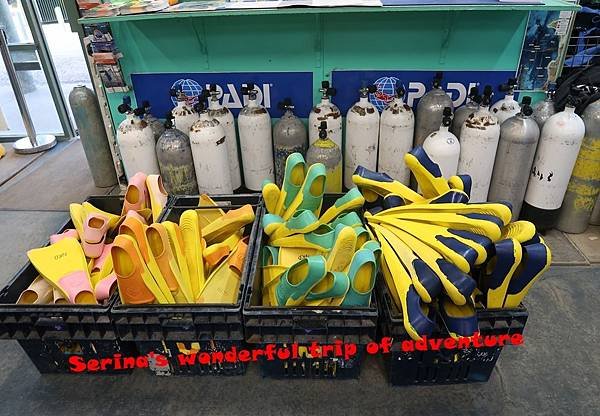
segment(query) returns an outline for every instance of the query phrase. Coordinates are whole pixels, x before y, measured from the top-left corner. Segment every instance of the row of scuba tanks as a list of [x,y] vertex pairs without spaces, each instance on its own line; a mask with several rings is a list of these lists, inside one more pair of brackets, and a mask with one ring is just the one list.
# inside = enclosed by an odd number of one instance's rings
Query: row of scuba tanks
[[584,122],[574,111],[574,99],[570,100],[564,111],[555,114],[551,92],[533,111],[530,97],[524,96],[520,105],[514,98],[515,79],[499,87],[506,97],[492,105],[493,89],[487,85],[480,95],[477,87],[470,90],[468,103],[454,111],[451,98],[441,87],[442,73],[437,73],[433,81],[433,88],[420,99],[415,115],[403,99],[405,92],[401,86],[381,114],[369,101],[369,95],[377,92],[373,85],[360,88],[360,99],[349,110],[345,119],[345,142],[342,141],[342,119],[340,111],[331,99],[337,92],[327,81],[322,82],[321,100],[310,112],[307,130],[301,120],[293,114],[293,104],[288,98],[279,104],[284,114],[273,127],[268,111],[257,102],[257,91],[251,83],[241,88],[247,100],[238,117],[239,147],[233,114],[219,102],[217,88],[213,85],[198,97],[198,103],[192,106],[181,90],[170,91],[177,101],[164,126],[149,113],[147,104],[133,111],[126,101],[118,109],[128,116],[119,127],[117,137],[126,172],[161,173],[168,191],[177,194],[194,194],[201,192],[216,194],[231,193],[242,185],[242,174],[246,189],[259,192],[265,179],[280,183],[285,173],[285,161],[290,153],[299,152],[305,155],[308,164],[322,162],[327,168],[327,192],[342,192],[342,185],[353,188],[352,175],[358,165],[385,173],[407,185],[411,177],[402,157],[414,146],[423,146],[430,158],[440,166],[443,176],[469,174],[472,178],[471,202],[506,200],[512,204],[514,218],[521,217],[532,220],[541,230],[554,227],[585,131]]

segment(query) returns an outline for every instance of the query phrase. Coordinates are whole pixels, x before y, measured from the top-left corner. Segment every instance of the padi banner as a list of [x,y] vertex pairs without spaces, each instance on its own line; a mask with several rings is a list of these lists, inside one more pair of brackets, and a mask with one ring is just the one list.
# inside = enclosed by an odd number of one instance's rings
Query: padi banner
[[295,106],[295,113],[301,117],[308,117],[313,104],[313,79],[312,72],[240,72],[236,73],[169,73],[135,74],[131,75],[136,100],[139,106],[145,99],[149,101],[152,107],[152,112],[156,117],[164,118],[167,112],[172,109],[176,102],[175,98],[170,96],[170,89],[180,85],[184,93],[195,103],[202,90],[209,88],[210,84],[216,84],[221,103],[228,107],[236,117],[247,100],[241,93],[241,87],[250,82],[254,83],[258,91],[257,98],[258,102],[267,108],[271,116],[277,118],[281,116],[281,112],[278,108],[278,103],[287,97],[291,98]]
[[[402,85],[406,91],[405,102],[415,109],[418,101],[432,87],[433,77],[437,71],[395,71],[391,70],[383,71],[367,70],[363,71],[353,70],[338,70],[332,72],[332,86],[338,90],[334,101],[344,115],[359,98],[359,89],[363,86],[373,84],[377,87],[377,91],[369,96],[370,102],[381,112],[393,98],[396,88]],[[465,103],[470,88],[478,86],[481,94],[485,85],[491,85],[494,89],[493,103],[502,98],[505,94],[498,91],[497,87],[515,75],[515,71],[443,71],[442,87],[451,96],[455,108]]]

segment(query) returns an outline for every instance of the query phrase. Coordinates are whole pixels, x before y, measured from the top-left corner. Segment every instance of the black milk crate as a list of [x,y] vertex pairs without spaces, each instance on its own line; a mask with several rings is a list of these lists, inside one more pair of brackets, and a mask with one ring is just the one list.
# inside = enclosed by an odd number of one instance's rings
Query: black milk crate
[[[39,274],[31,263],[27,263],[0,292],[0,339],[12,339],[18,341],[41,373],[68,373],[68,358],[73,355],[78,355],[85,359],[110,357],[114,353],[130,353],[134,345],[120,342],[117,338],[109,313],[111,307],[118,297],[115,293],[104,305],[19,305],[15,303],[21,294]],[[122,209],[123,196],[92,196],[85,200],[100,209],[115,214],[120,214]],[[60,233],[69,228],[75,228],[70,219],[56,232]]]
[[[262,307],[262,276],[259,259],[262,248],[266,243],[267,239],[261,228],[257,234],[254,255],[253,268],[250,272],[248,288],[246,293],[243,311],[246,342],[253,348],[263,348],[268,344],[273,344],[276,348],[287,347],[297,344],[301,350],[315,342],[321,346],[333,345],[337,342],[356,344],[358,353],[352,358],[347,360],[339,357],[314,357],[304,354],[295,359],[291,358],[283,360],[277,359],[270,361],[262,357],[258,359],[263,377],[282,378],[326,378],[339,379],[358,378],[365,353],[365,345],[376,339],[378,311],[376,298],[373,293],[370,307],[355,307],[351,308],[327,307],[314,308],[308,307]],[[326,194],[324,198],[322,212],[332,205],[342,194]],[[264,206],[263,215],[267,212]]]
[[[169,361],[168,367],[150,366],[150,370],[156,375],[240,375],[245,373],[246,364],[240,362],[211,366],[199,364],[181,366],[178,357],[182,350],[191,350],[196,342],[200,347],[200,352],[223,351],[231,347],[242,348],[244,342],[242,312],[242,304],[250,271],[256,258],[254,254],[255,241],[261,215],[260,194],[249,195],[223,195],[211,197],[220,203],[220,207],[225,211],[249,204],[253,206],[256,218],[252,225],[246,226],[244,235],[249,236],[248,250],[241,279],[237,304],[227,304],[123,305],[118,298],[111,310],[111,316],[120,340],[135,342],[140,353],[148,356],[152,353],[164,355]],[[181,215],[185,210],[192,209],[203,210],[198,205],[199,196],[175,196],[161,216],[161,221],[172,221],[178,223]]]
[[[381,336],[393,338],[392,353],[384,355],[390,384],[395,385],[418,385],[453,384],[488,381],[503,348],[502,346],[476,348],[472,346],[464,349],[445,349],[421,351],[402,351],[402,341],[411,339],[405,331],[402,316],[402,312],[398,310],[390,295],[386,283],[380,280],[376,286],[377,295],[381,309],[380,324],[380,332]],[[528,317],[527,309],[522,306],[514,309],[477,309],[479,331],[481,336],[522,334]],[[446,338],[450,336],[437,317],[438,326],[430,338]]]

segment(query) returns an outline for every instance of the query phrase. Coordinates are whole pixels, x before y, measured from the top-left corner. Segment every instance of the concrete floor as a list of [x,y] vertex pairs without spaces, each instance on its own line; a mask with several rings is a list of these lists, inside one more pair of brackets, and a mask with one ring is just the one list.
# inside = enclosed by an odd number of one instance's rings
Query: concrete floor
[[[548,415],[596,415],[600,413],[600,358],[597,353],[600,340],[599,304],[596,298],[600,292],[600,267],[588,265],[588,260],[569,238],[553,234],[547,238],[559,262],[571,266],[554,266],[535,286],[526,300],[530,315],[525,332],[524,346],[505,348],[489,382],[478,384],[428,387],[389,387],[386,382],[383,362],[380,357],[368,357],[359,380],[297,380],[287,381],[262,379],[256,365],[250,365],[248,373],[241,377],[156,377],[139,370],[130,376],[40,375],[15,341],[0,341],[0,415],[31,414],[82,415],[174,414],[231,415],[334,414],[342,412],[348,415],[383,414],[406,415],[506,415],[525,414]],[[67,217],[66,206],[75,198],[84,199],[91,186],[91,177],[81,191],[72,189],[88,172],[77,141],[43,156],[0,188],[0,205],[5,197],[14,209],[0,211],[0,226],[3,232],[0,241],[0,283],[6,282],[23,263],[27,248],[39,246]],[[64,207],[65,211],[49,211],[34,201],[45,201],[44,193],[52,192],[53,204]],[[70,171],[61,170],[62,161],[68,153],[74,160]],[[17,193],[30,211],[16,211]],[[30,169],[37,172],[35,183],[21,176]],[[57,177],[61,179],[59,187],[49,188]]]

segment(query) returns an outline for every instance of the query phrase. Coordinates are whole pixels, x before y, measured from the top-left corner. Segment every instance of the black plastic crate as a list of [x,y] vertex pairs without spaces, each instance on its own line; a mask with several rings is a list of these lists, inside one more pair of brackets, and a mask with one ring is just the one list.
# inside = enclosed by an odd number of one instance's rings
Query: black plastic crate
[[[243,312],[246,342],[254,348],[261,348],[268,344],[274,344],[277,348],[297,343],[301,348],[315,342],[322,346],[332,345],[336,342],[351,343],[357,345],[358,352],[354,358],[347,360],[332,357],[316,358],[305,356],[295,359],[269,361],[263,358],[259,359],[262,375],[266,377],[281,378],[332,378],[341,379],[358,377],[364,356],[364,346],[376,338],[378,313],[376,299],[373,293],[371,306],[360,308],[347,308],[325,307],[319,308],[303,307],[283,308],[262,306],[262,273],[258,261],[261,251],[267,240],[267,236],[259,229],[257,236],[254,255],[253,268],[250,272],[248,288],[246,293]],[[323,212],[344,194],[327,194],[324,198],[322,212]],[[263,215],[267,212],[263,207]]]
[[[237,304],[212,304],[144,305],[123,305],[118,298],[111,310],[111,315],[120,340],[136,342],[139,351],[145,354],[155,353],[165,355],[169,361],[169,368],[151,368],[156,375],[173,374],[177,375],[192,374],[196,375],[213,374],[243,374],[246,368],[245,363],[236,363],[235,370],[225,366],[204,367],[199,364],[192,366],[180,366],[177,357],[179,353],[176,343],[200,343],[201,347],[227,348],[234,346],[241,348],[244,343],[242,313],[242,304],[250,270],[254,268],[253,264],[256,260],[254,253],[255,241],[261,215],[260,194],[248,195],[220,196],[212,198],[224,203],[221,208],[226,210],[247,204],[253,205],[256,217],[253,225],[245,227],[245,235],[249,236],[249,245],[240,287]],[[161,220],[179,222],[180,215],[187,209],[204,209],[197,206],[198,197],[184,196],[174,198],[161,217]],[[229,200],[232,205],[224,205]]]
[[[390,354],[386,354],[385,358],[389,382],[393,385],[416,385],[453,384],[475,382],[484,382],[489,379],[502,350],[502,346],[456,349],[447,349],[420,351],[403,351],[401,345],[402,341],[411,339],[404,329],[402,315],[391,298],[386,283],[380,280],[376,286],[376,290],[381,309],[380,324],[380,330],[381,336],[393,337],[393,346]],[[505,335],[522,334],[528,317],[527,309],[523,306],[515,309],[477,309],[480,336],[493,335]],[[445,338],[449,336],[445,329],[439,325],[430,338]]]
[[[117,298],[116,294],[111,297],[105,305],[19,305],[15,303],[22,291],[26,289],[39,274],[29,261],[0,292],[0,339],[17,339],[41,372],[68,372],[67,361],[68,357],[74,354],[78,354],[85,358],[112,356],[112,353],[124,350],[131,351],[131,345],[123,345],[118,341],[109,313],[111,306]],[[92,196],[85,200],[98,208],[111,213],[120,214],[124,198],[120,196]],[[66,229],[74,227],[70,219],[56,232],[61,233]],[[74,348],[64,346],[74,345]]]
[[[254,193],[250,194],[220,195],[210,195],[211,199],[221,207],[239,207],[248,204],[255,205],[259,205],[262,199],[262,195],[259,193]],[[187,195],[174,195],[169,203],[169,207],[191,207],[198,208],[199,196]]]

